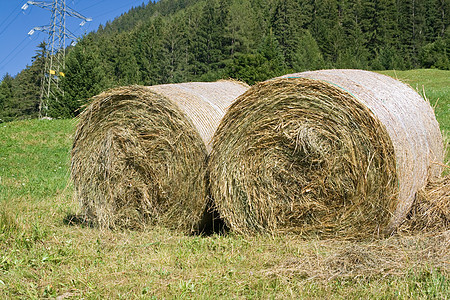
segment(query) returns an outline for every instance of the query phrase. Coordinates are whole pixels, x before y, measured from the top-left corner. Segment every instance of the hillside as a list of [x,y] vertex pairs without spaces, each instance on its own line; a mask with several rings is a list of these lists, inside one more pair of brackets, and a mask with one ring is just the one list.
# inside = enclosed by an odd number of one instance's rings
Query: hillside
[[[65,77],[60,78],[66,92],[61,102],[51,101],[50,115],[54,117],[73,117],[88,98],[107,88],[120,85],[138,84],[147,85],[191,81],[209,81],[229,77],[245,81],[250,84],[285,73],[326,68],[356,68],[372,70],[426,68],[450,69],[450,32],[449,25],[450,5],[448,1],[432,0],[418,1],[324,0],[162,0],[155,3],[151,2],[133,9],[86,36],[74,47],[67,49]],[[5,76],[0,85],[0,122],[34,117],[38,115],[39,95],[45,49],[45,44],[41,44],[34,59],[34,63],[15,77]]]

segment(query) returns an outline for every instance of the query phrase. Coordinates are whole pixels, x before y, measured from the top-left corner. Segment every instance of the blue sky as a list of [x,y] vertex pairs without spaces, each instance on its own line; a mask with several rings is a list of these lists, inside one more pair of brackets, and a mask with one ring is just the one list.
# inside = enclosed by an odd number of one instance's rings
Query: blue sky
[[[28,65],[31,65],[31,57],[35,55],[35,52],[39,43],[47,39],[47,34],[43,32],[37,31],[30,36],[28,34],[33,27],[49,25],[51,16],[50,11],[31,5],[25,10],[20,9],[28,1],[24,0],[0,0],[0,81],[6,73],[14,76]],[[74,34],[79,37],[88,32],[97,30],[98,26],[112,20],[123,13],[127,12],[130,8],[139,6],[143,3],[148,3],[150,0],[66,0],[66,5],[84,16],[94,19],[83,26],[79,26],[81,20],[71,17],[67,17],[66,22],[66,27]],[[51,0],[44,1],[34,1],[37,2],[54,2]],[[66,45],[70,44],[70,40],[66,40]]]

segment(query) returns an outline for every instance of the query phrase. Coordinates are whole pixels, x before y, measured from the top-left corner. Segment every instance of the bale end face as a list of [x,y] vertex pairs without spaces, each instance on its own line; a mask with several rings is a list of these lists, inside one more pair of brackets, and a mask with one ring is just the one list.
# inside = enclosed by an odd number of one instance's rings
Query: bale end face
[[171,100],[151,91],[144,87],[133,86],[113,89],[94,97],[92,102],[81,115],[73,144],[72,155],[72,176],[76,195],[85,214],[98,226],[104,228],[127,228],[140,229],[156,223],[173,228],[192,230],[200,219],[205,205],[206,194],[205,169],[206,148],[193,125]]
[[215,136],[210,160],[211,190],[219,211],[229,227],[244,234],[259,232],[292,231],[300,233],[317,233],[339,235],[377,234],[388,222],[395,207],[395,196],[397,192],[397,183],[394,150],[384,126],[375,118],[373,114],[350,94],[328,83],[309,79],[298,78],[273,80],[256,85],[236,100],[223,120]]

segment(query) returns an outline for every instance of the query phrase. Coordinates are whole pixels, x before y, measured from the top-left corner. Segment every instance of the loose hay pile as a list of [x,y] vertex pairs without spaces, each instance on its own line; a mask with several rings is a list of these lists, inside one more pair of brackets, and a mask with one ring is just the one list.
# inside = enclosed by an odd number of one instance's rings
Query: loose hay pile
[[289,75],[255,85],[236,100],[225,116],[215,135],[209,165],[212,195],[219,213],[231,229],[243,233],[286,231],[305,233],[311,232],[329,235],[362,236],[390,233],[402,223],[411,206],[417,191],[425,186],[428,178],[438,176],[441,171],[439,164],[443,158],[443,145],[438,125],[430,105],[409,87],[387,76],[360,70],[324,70]]
[[420,190],[417,194],[411,209],[407,216],[406,221],[401,226],[399,230],[403,232],[437,232],[450,230],[450,175],[447,176],[428,183],[427,186]]
[[[286,253],[292,253],[277,260],[275,256],[266,262],[261,262],[262,270],[258,271],[261,275],[274,277],[284,280],[298,279],[299,275],[306,280],[322,280],[329,282],[334,279],[355,279],[360,278],[365,280],[390,277],[399,278],[413,274],[419,274],[425,270],[436,270],[444,276],[448,276],[450,269],[450,230],[426,235],[422,234],[410,235],[395,235],[384,239],[360,241],[346,241],[337,239],[311,240],[299,242],[298,236],[294,235],[283,237],[284,245]],[[274,249],[274,253],[280,253],[279,249]]]
[[247,87],[239,82],[227,81],[221,81],[213,83],[189,83],[162,85],[149,87],[135,86],[116,88],[93,97],[92,102],[81,115],[73,144],[71,172],[75,190],[75,197],[80,201],[82,210],[89,220],[103,228],[141,228],[154,223],[184,230],[193,230],[202,217],[206,203],[206,189],[205,164],[210,140],[227,108],[236,97],[244,92]]

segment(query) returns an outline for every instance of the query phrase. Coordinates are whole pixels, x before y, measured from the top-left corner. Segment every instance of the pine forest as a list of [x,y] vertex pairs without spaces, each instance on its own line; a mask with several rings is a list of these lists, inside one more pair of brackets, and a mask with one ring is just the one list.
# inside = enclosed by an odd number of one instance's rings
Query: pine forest
[[[61,81],[65,94],[59,101],[50,102],[49,115],[55,118],[68,118],[76,116],[91,97],[108,88],[133,84],[148,85],[194,81],[212,81],[224,78],[232,78],[252,84],[286,73],[328,68],[352,68],[372,70],[431,68],[450,70],[450,0],[161,0],[142,4],[81,38],[76,45],[66,49],[65,74]],[[36,118],[39,113],[40,89],[43,76],[44,53],[47,45],[42,41],[30,65],[18,74],[5,74],[0,85],[0,123],[21,119]]]

